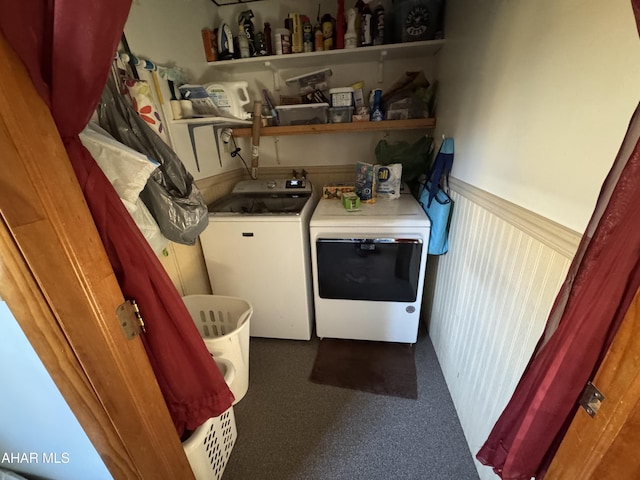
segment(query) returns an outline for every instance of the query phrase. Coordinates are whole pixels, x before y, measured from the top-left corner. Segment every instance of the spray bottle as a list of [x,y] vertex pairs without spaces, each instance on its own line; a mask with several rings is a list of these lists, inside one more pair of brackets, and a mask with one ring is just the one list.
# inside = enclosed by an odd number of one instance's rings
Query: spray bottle
[[356,26],[357,12],[354,7],[347,10],[347,28],[346,32],[344,36],[344,48],[346,49],[357,48],[357,39]]
[[250,46],[244,26],[241,24],[239,25],[238,42],[240,53],[240,58],[250,58]]
[[382,89],[376,89],[371,92],[370,100],[371,108],[370,117],[370,121],[382,121],[384,118],[382,107]]
[[313,51],[314,39],[314,35],[313,28],[308,17],[302,14],[301,18],[302,22],[303,38],[303,52],[307,53]]
[[238,20],[238,24],[243,26],[244,30],[244,33],[248,40],[249,48],[249,52],[250,56],[254,56],[256,52],[255,51],[255,31],[253,23],[251,19],[254,17],[252,10],[247,10],[239,14]]

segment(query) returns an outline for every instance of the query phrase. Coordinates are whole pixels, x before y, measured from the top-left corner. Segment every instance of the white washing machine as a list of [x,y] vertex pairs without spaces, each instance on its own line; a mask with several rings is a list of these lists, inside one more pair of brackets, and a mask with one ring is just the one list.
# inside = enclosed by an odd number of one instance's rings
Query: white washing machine
[[313,296],[311,282],[311,266],[309,242],[309,221],[315,205],[312,184],[302,179],[278,179],[274,180],[253,180],[238,182],[231,194],[209,205],[209,225],[200,236],[205,261],[213,293],[240,297],[250,302],[254,310],[250,326],[250,336],[287,339],[310,340],[313,327]]
[[410,343],[416,343],[420,316],[430,228],[430,221],[420,204],[409,194],[402,194],[399,199],[379,200],[373,204],[363,204],[359,211],[347,211],[339,200],[323,199],[319,201],[310,222],[316,332],[319,337]]

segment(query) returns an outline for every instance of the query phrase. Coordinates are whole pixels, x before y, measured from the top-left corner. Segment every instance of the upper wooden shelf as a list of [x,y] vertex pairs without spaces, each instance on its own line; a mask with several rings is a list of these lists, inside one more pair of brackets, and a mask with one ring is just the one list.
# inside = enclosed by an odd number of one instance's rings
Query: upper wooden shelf
[[[261,127],[260,132],[260,136],[277,136],[318,134],[337,133],[368,132],[430,129],[435,127],[436,122],[436,118],[425,118],[423,119],[395,120],[391,120],[372,122],[361,122],[341,123],[285,126]],[[251,137],[252,133],[252,128],[233,128],[233,134],[237,137]]]
[[436,40],[401,43],[372,46],[356,48],[292,54],[245,58],[222,61],[207,62],[211,68],[224,72],[249,72],[264,69],[281,70],[291,68],[303,68],[367,62],[382,62],[386,60],[408,59],[427,56],[434,56],[442,47],[445,43],[444,39]]

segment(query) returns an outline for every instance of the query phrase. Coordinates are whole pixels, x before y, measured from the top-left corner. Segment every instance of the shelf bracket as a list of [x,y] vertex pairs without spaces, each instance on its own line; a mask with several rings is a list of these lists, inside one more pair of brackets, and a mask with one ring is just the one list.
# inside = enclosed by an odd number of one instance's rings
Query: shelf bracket
[[384,77],[384,61],[387,57],[387,50],[383,50],[380,52],[380,56],[378,62],[378,75],[377,79],[378,83],[383,83]]
[[279,70],[275,67],[271,61],[265,61],[264,64],[265,68],[271,70],[273,76],[273,80],[274,90],[276,91],[280,91],[281,87],[280,75]]
[[188,131],[196,165],[197,171],[200,172],[200,168],[195,140],[194,131],[197,128],[207,126],[212,126],[215,138],[219,162],[222,168],[222,161],[220,152],[219,141],[219,129],[224,127],[227,125],[222,125],[218,122],[213,122],[209,123],[189,124],[188,127]]

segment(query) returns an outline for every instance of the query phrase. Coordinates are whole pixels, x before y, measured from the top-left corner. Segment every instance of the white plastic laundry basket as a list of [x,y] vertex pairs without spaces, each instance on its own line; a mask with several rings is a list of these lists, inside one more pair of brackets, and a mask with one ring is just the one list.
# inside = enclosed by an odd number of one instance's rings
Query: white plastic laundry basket
[[[237,437],[237,433],[233,405],[218,417],[210,418],[193,432],[189,438],[182,443],[186,455],[196,480],[217,480],[221,479]],[[224,363],[218,363],[227,383],[231,380],[229,371]]]
[[249,341],[250,319],[254,310],[250,303],[240,298],[216,295],[190,295],[182,298],[203,339],[209,352],[219,364],[224,364],[226,368],[230,370],[227,382],[235,398],[234,405],[243,398],[247,391],[249,382]]

